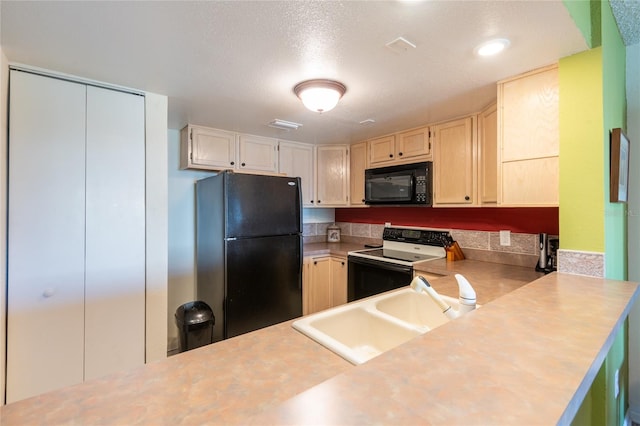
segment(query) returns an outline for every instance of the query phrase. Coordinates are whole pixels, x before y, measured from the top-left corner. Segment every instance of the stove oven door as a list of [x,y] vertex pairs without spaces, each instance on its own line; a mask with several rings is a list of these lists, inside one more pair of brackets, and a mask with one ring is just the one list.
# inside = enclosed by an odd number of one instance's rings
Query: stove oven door
[[409,285],[413,277],[413,270],[412,266],[407,266],[385,261],[379,261],[371,259],[354,256],[348,256],[348,300],[349,302],[377,294]]

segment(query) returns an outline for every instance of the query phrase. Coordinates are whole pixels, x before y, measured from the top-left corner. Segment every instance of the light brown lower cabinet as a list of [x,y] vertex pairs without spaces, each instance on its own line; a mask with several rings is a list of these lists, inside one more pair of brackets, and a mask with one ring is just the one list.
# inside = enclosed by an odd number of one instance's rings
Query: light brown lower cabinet
[[319,256],[317,257],[305,257],[303,264],[303,315],[307,315],[336,306],[346,303],[347,299],[347,263],[345,258],[333,256]]

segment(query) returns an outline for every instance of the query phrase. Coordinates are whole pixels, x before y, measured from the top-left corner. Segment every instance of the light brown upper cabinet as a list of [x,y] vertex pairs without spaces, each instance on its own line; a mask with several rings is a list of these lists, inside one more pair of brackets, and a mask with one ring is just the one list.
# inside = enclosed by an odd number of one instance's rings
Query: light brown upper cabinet
[[431,145],[429,137],[429,127],[422,127],[406,131],[373,139],[369,141],[369,161],[371,167],[378,167],[424,161],[431,159]]
[[434,145],[434,206],[460,206],[476,204],[476,160],[477,156],[476,149],[475,121],[477,117],[473,116],[431,126]]
[[222,130],[193,125],[187,125],[181,130],[180,153],[180,169],[198,169],[218,171],[228,169],[274,173],[278,172],[278,155],[277,151],[278,143],[277,139],[235,133]]
[[365,170],[367,167],[367,141],[354,144],[350,146],[350,206],[364,206],[365,196],[365,187],[364,178]]
[[559,202],[559,86],[557,65],[553,65],[498,82],[498,135],[499,157],[498,180],[499,184],[498,203],[505,206],[557,206]]
[[494,102],[478,114],[478,172],[479,200],[480,204],[497,204],[497,187],[498,189],[497,174],[498,157],[497,148],[497,104]]
[[279,141],[279,171],[289,176],[301,178],[302,201],[303,207],[309,207],[314,206],[314,196],[315,186],[313,145],[301,143],[285,141]]
[[316,207],[326,207],[347,206],[349,198],[349,145],[325,145],[316,147],[316,199],[314,203]]
[[180,169],[200,169],[211,170],[234,169],[237,161],[236,142],[236,133],[194,125],[188,125],[181,130],[180,153]]
[[238,134],[238,141],[239,163],[237,165],[239,170],[248,170],[274,173],[278,172],[278,143],[277,139],[243,134]]

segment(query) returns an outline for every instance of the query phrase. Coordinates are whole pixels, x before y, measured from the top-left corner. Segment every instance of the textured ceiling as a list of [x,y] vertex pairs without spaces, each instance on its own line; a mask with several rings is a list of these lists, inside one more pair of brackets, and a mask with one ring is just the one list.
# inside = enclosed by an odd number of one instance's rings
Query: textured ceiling
[[610,2],[613,13],[618,25],[619,30],[623,39],[624,43],[628,46],[636,44],[640,42],[640,0],[613,0]]
[[[1,43],[9,61],[162,94],[169,96],[169,127],[177,129],[189,123],[312,143],[348,143],[391,132],[475,112],[496,98],[495,81],[554,62],[561,58],[588,48],[561,0],[543,1],[173,1],[117,1],[111,2],[1,1]],[[296,83],[309,78],[333,78],[345,83],[348,91],[335,109],[321,115],[306,110],[291,90]],[[492,58],[477,58],[473,53],[474,46],[494,37],[509,38],[512,44],[502,55]],[[288,132],[266,127],[275,118],[302,123],[302,129]],[[385,46],[401,35],[417,47],[398,53]],[[375,124],[359,125],[365,119],[375,119]]]

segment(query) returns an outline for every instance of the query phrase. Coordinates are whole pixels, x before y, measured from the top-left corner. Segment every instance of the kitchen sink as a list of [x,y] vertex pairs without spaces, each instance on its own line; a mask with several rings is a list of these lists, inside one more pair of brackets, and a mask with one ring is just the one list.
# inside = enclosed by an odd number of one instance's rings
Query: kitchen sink
[[[427,331],[445,323],[449,321],[440,308],[427,294],[410,291],[403,291],[377,301],[375,305],[376,309],[391,316]],[[458,300],[450,297],[441,295],[442,299],[452,306],[456,310],[458,306]]]
[[[437,327],[449,321],[438,306],[428,295],[415,292],[410,287],[402,289],[343,305],[301,318],[292,324],[294,328],[355,365],[361,364],[378,355]],[[442,296],[445,301],[451,305],[453,309],[458,309],[458,299]]]

